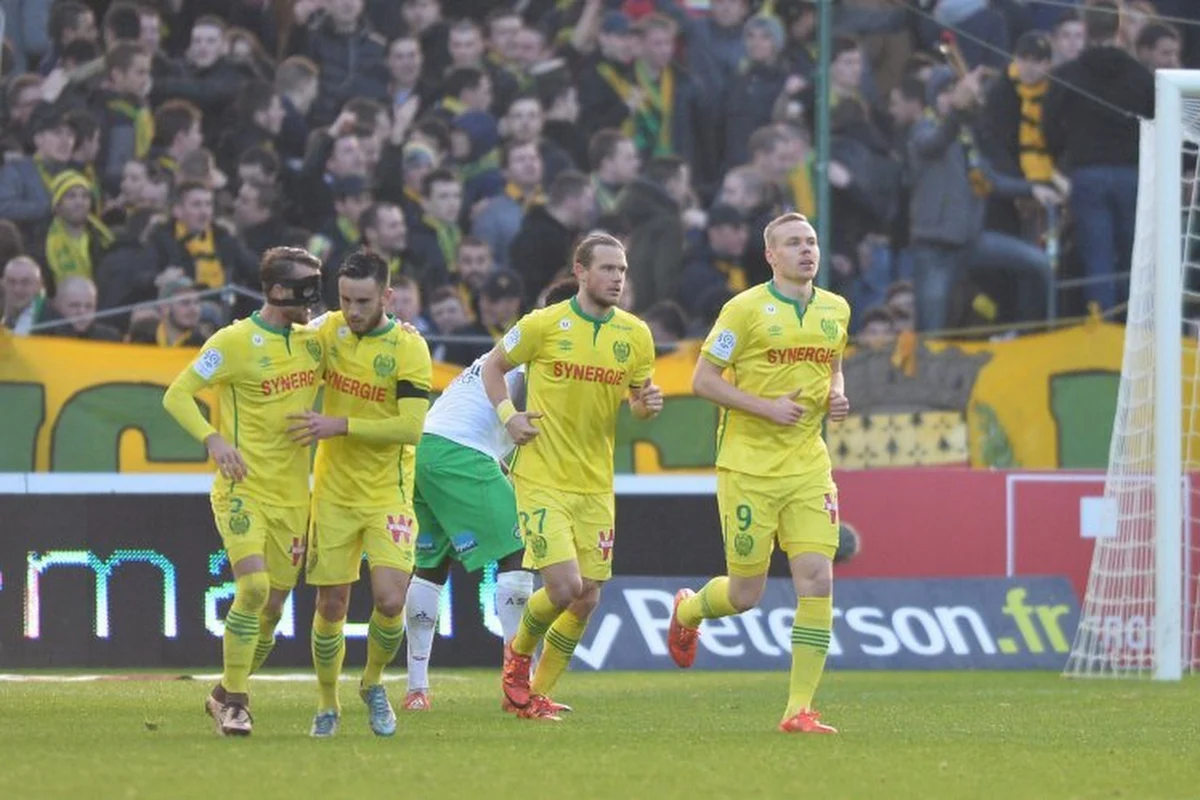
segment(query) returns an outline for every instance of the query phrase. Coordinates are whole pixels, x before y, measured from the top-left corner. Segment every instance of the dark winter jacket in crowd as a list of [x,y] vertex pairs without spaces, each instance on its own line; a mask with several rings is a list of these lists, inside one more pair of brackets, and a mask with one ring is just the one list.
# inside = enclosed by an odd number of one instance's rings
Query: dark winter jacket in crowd
[[[1139,158],[1139,117],[1154,117],[1155,87],[1153,75],[1132,56],[1117,47],[1100,46],[1086,49],[1076,60],[1066,63],[1054,71],[1054,80],[1044,103],[1044,127],[1049,149],[1062,169],[1071,170],[1092,166],[1136,166]],[[1086,95],[1098,97],[1115,108],[1106,107]]]
[[528,211],[517,234],[510,247],[509,262],[522,276],[526,292],[525,305],[531,308],[536,305],[537,296],[553,279],[558,272],[569,265],[575,234],[547,211],[545,205],[536,205]]
[[318,18],[304,30],[292,47],[320,64],[319,93],[308,119],[314,126],[326,126],[332,123],[345,103],[356,96],[374,97],[386,92],[386,40],[367,25],[362,23],[354,32],[347,34],[337,32],[331,19],[323,16]]
[[628,260],[637,309],[642,310],[661,300],[675,300],[678,294],[683,265],[684,233],[680,207],[667,193],[663,187],[640,177],[624,189],[618,200],[617,212],[629,220],[633,226],[629,237]]
[[203,114],[203,129],[205,142],[216,142],[239,91],[252,74],[247,68],[222,56],[209,67],[203,69],[184,63],[180,76],[168,77],[154,83],[152,93],[154,108],[169,99],[185,99],[196,105]]
[[748,144],[751,136],[756,130],[772,121],[773,106],[782,92],[788,75],[785,65],[780,62],[772,65],[753,64],[737,75],[728,85],[723,105],[724,112],[723,129],[723,162],[725,171],[746,163],[749,158]]
[[1012,198],[1031,195],[1031,185],[1023,179],[1003,175],[992,169],[977,149],[973,154],[963,143],[963,131],[972,118],[955,109],[943,119],[926,118],[914,125],[909,140],[909,152],[913,181],[910,209],[912,239],[914,243],[929,243],[950,246],[962,246],[974,241],[982,231],[988,197],[982,196],[972,188],[971,164],[975,164],[984,179],[991,184],[993,195]]

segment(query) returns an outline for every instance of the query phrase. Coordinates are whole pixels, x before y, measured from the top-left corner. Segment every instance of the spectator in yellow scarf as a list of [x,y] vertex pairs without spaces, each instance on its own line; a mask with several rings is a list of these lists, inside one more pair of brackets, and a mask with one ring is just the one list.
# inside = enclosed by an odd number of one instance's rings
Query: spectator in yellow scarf
[[113,242],[113,236],[104,224],[92,214],[93,206],[92,184],[79,172],[68,170],[57,175],[51,182],[53,216],[43,235],[36,237],[34,244],[35,257],[48,269],[48,288],[52,296],[58,283],[73,275],[92,279],[104,253]]

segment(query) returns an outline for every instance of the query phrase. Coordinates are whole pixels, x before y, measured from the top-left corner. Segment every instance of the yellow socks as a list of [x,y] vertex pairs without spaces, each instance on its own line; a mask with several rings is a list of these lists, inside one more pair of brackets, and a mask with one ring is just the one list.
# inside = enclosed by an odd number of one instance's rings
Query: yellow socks
[[385,616],[376,608],[369,619],[367,642],[367,661],[362,680],[362,686],[372,686],[380,683],[383,669],[396,657],[404,632],[404,612],[394,617]]
[[738,612],[729,599],[729,577],[718,577],[711,580],[698,592],[681,603],[676,614],[681,625],[691,628],[698,627],[702,619],[714,619],[734,615]]
[[514,652],[523,655],[532,655],[539,642],[562,612],[552,603],[545,588],[536,591],[528,599],[519,629],[511,644]]
[[251,675],[258,672],[265,662],[275,646],[275,632],[281,617],[279,614],[269,614],[265,608],[259,617],[259,625],[258,636],[250,671]]
[[311,638],[312,654],[320,696],[319,711],[333,710],[340,712],[340,706],[338,698],[338,682],[345,654],[345,643],[343,631],[345,620],[327,621],[317,610],[314,614]]
[[799,598],[792,633],[792,661],[788,703],[784,718],[790,717],[803,709],[811,708],[812,700],[823,671],[830,641],[832,622],[832,596]]
[[248,681],[259,631],[259,615],[267,600],[270,588],[266,572],[255,572],[235,579],[235,593],[234,600],[226,616],[223,643],[223,656],[224,668],[221,684],[228,694],[248,694]]
[[564,610],[549,628],[545,635],[545,646],[530,688],[531,694],[548,696],[567,667],[576,648],[586,628],[587,620],[580,618],[569,610]]

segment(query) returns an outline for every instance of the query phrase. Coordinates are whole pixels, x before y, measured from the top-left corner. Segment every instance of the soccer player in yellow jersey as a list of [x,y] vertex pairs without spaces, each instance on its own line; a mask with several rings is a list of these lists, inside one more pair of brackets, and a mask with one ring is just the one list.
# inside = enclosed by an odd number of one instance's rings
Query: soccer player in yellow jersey
[[[236,580],[236,593],[225,620],[222,679],[205,703],[222,735],[250,735],[253,722],[249,714],[248,677],[268,654],[284,602],[294,586],[303,560],[309,505],[309,450],[288,437],[288,415],[312,408],[323,371],[324,353],[316,333],[304,326],[320,296],[320,261],[303,249],[282,247],[266,251],[260,263],[260,277],[266,301],[262,310],[213,334],[194,361],[170,384],[162,404],[190,435],[203,442],[219,471],[211,492],[212,511]],[[219,431],[213,428],[198,408],[193,396],[210,385],[217,389]]]
[[696,594],[686,588],[678,593],[668,633],[669,652],[679,667],[690,667],[695,657],[700,621],[737,614],[757,606],[763,592],[776,539],[787,555],[798,599],[792,634],[792,664],[788,705],[779,728],[786,732],[837,733],[812,710],[812,700],[823,670],[832,627],[832,563],[838,544],[838,501],[828,452],[821,435],[824,417],[840,422],[849,412],[841,366],[851,312],[844,298],[813,286],[821,255],[815,230],[804,216],[790,212],[773,220],[764,231],[766,254],[774,279],[738,294],[724,306],[702,348],[693,379],[693,392],[723,407],[718,433],[717,489],[728,576],[713,579]]
[[[540,571],[544,586],[530,596],[517,633],[506,650],[502,683],[505,707],[526,718],[558,721],[558,708],[548,697],[570,660],[598,600],[602,583],[611,577],[614,540],[613,454],[617,413],[626,398],[636,418],[652,419],[664,405],[661,390],[651,382],[655,355],[651,334],[644,322],[616,307],[626,279],[627,261],[621,242],[605,234],[586,236],[574,253],[574,273],[580,287],[575,297],[527,315],[512,328],[486,360],[480,373],[489,399],[518,449],[512,470],[518,517],[525,544],[524,566]],[[518,413],[508,393],[505,375],[520,364],[527,365],[527,410]],[[530,684],[531,656],[542,637],[547,643]]]
[[404,628],[403,607],[413,568],[417,527],[413,505],[415,447],[421,436],[432,386],[432,362],[425,340],[414,330],[406,330],[383,312],[391,300],[388,262],[377,254],[361,250],[350,255],[339,268],[337,283],[341,309],[314,321],[327,357],[322,411],[297,414],[290,431],[301,444],[319,440],[314,469],[313,506],[310,522],[306,581],[318,588],[312,631],[312,653],[319,686],[319,705],[310,733],[317,738],[335,735],[339,721],[338,683],[345,652],[344,628],[352,584],[357,581],[364,552],[368,561],[374,609],[368,625],[367,662],[360,684],[360,696],[369,709],[369,724],[375,735],[390,736],[396,731],[396,716],[381,682],[382,670],[397,654]]

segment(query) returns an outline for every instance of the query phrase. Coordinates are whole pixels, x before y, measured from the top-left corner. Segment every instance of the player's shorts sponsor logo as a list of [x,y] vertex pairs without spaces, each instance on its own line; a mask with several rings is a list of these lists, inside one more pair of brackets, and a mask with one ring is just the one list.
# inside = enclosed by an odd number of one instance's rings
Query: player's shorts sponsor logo
[[297,566],[304,561],[307,550],[307,545],[304,537],[293,537],[289,552],[293,566]]
[[531,551],[536,558],[544,558],[548,551],[548,543],[544,536],[540,535],[535,535],[528,544]]
[[614,356],[618,362],[624,364],[628,359],[630,355],[631,349],[629,342],[623,340],[619,340],[613,343],[612,350]]
[[244,535],[250,530],[251,522],[249,515],[243,512],[239,512],[230,514],[229,521],[229,528],[232,534],[237,535]]
[[198,375],[206,380],[210,380],[223,363],[223,355],[220,350],[214,348],[210,348],[203,351],[194,363],[193,369]]
[[376,356],[373,362],[373,367],[375,374],[381,378],[386,378],[390,376],[394,373],[396,366],[395,358],[389,355],[381,354]]
[[431,553],[435,550],[435,545],[431,534],[422,530],[418,535],[415,546],[417,552],[427,553]]
[[504,335],[503,342],[506,352],[511,352],[519,343],[521,339],[521,332],[519,326],[515,325]]
[[371,402],[381,403],[388,400],[388,390],[375,384],[357,380],[336,371],[329,371],[326,381],[328,388],[346,395]]
[[554,377],[615,386],[624,385],[627,373],[624,369],[607,368],[590,365],[584,365],[560,361],[555,361],[552,370]]
[[412,539],[413,519],[404,515],[396,515],[388,514],[386,517],[386,527],[394,543],[398,545],[402,543],[406,544],[411,543]]
[[301,370],[282,376],[275,377],[261,382],[261,389],[263,396],[269,396],[285,392],[313,386],[316,382],[317,376],[315,370]]
[[615,530],[611,528],[607,530],[602,530],[598,532],[598,541],[597,546],[601,553],[602,560],[607,561],[611,560],[615,541]]
[[474,550],[478,547],[478,542],[474,534],[470,532],[464,532],[451,537],[451,544],[456,553],[461,556]]
[[743,557],[747,556],[754,550],[754,540],[752,536],[746,533],[737,533],[734,538],[734,549],[736,554]]
[[821,329],[828,341],[836,341],[840,333],[840,327],[836,320],[828,319],[821,320]]
[[723,329],[716,337],[709,351],[712,356],[724,361],[731,358],[737,343],[737,335],[732,331],[728,329]]
[[321,347],[318,341],[310,338],[306,343],[306,350],[313,359],[315,361],[320,362],[322,353]]
[[773,348],[767,351],[768,363],[773,364],[782,364],[786,365],[807,362],[822,364],[831,363],[836,355],[836,351],[832,348],[818,347],[793,347],[789,348]]

